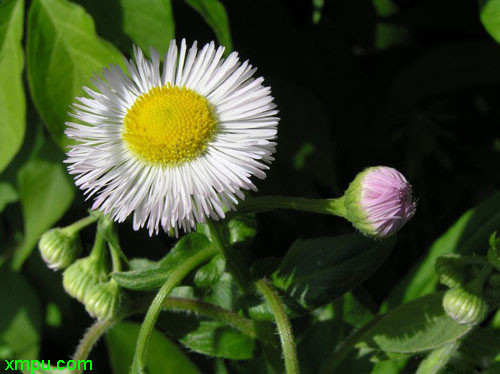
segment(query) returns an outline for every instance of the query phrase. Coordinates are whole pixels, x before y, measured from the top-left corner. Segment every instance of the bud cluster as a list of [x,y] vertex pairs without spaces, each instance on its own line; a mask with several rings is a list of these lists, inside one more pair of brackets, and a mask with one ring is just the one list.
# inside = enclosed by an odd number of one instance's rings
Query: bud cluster
[[[121,300],[120,286],[109,276],[107,242],[114,247],[118,246],[117,237],[113,235],[113,229],[109,224],[109,219],[102,215],[91,214],[89,218],[84,219],[64,228],[54,228],[43,234],[39,243],[40,254],[50,268],[57,270],[66,268],[63,274],[63,287],[67,293],[85,305],[86,309],[90,315],[99,319],[107,319],[115,316],[119,308]],[[83,227],[99,219],[99,222],[95,242],[90,255],[75,261],[81,249],[78,233]],[[114,256],[113,268],[121,266],[115,263],[120,261],[118,256]],[[104,230],[106,235],[102,235]]]

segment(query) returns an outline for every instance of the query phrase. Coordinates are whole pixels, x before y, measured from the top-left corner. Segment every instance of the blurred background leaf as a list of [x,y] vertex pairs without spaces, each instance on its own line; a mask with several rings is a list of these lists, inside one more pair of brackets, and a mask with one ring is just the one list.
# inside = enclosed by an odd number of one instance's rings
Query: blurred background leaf
[[14,269],[19,270],[22,265],[34,248],[41,234],[47,230],[59,220],[66,211],[73,200],[75,187],[65,171],[60,153],[53,142],[48,139],[38,152],[37,156],[24,165],[18,174],[19,195],[23,211],[24,221],[24,238],[14,253],[12,265]]
[[84,94],[82,87],[90,85],[92,74],[101,72],[104,67],[111,63],[122,64],[122,55],[112,44],[101,39],[96,35],[92,18],[88,15],[82,7],[65,0],[35,0],[31,3],[28,19],[27,54],[27,66],[31,95],[39,113],[52,136],[61,146],[67,145],[69,141],[64,134],[65,122],[69,120],[68,111],[75,98]]
[[[200,372],[184,353],[172,342],[155,329],[151,337],[150,348],[146,360],[146,366],[149,374],[179,373],[180,374],[195,374]],[[113,327],[106,335],[106,341],[110,356],[110,364],[114,374],[120,374],[127,373],[132,363],[133,356],[135,351],[137,337],[139,333],[140,324],[129,322],[121,322]]]
[[226,53],[232,51],[232,40],[229,26],[229,22],[227,14],[223,4],[217,0],[185,0],[187,4],[188,4],[200,14],[205,21],[211,28],[214,32],[220,45],[226,46]]
[[19,149],[22,143],[24,137],[26,116],[25,111],[26,104],[22,79],[22,74],[24,66],[24,55],[21,42],[22,43],[24,19],[24,0],[17,1],[7,1],[0,3],[0,117],[0,173],[8,164]]
[[120,0],[122,10],[123,24],[123,30],[126,35],[149,56],[150,48],[155,48],[161,55],[167,52],[170,41],[175,37],[175,24],[172,9],[171,0]]

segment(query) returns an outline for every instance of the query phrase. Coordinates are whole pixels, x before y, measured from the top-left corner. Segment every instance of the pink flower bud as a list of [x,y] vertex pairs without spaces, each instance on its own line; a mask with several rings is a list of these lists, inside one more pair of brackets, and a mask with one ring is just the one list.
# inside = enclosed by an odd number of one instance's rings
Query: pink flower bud
[[344,195],[344,203],[346,210],[346,218],[365,235],[380,238],[384,238],[394,234],[415,214],[416,204],[412,196],[412,187],[401,173],[393,168],[382,166],[369,168],[358,174]]

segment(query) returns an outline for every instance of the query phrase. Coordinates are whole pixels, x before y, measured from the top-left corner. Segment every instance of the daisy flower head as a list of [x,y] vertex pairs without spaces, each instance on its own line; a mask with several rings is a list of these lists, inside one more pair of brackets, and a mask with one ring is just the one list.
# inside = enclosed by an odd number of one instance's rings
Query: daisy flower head
[[198,50],[196,42],[188,49],[184,39],[179,47],[172,41],[161,65],[159,53],[151,50],[151,60],[146,59],[140,49],[134,47],[135,60],[126,61],[127,74],[117,65],[112,65],[92,81],[96,89],[84,88],[89,97],[77,98],[70,115],[79,121],[67,122],[66,135],[75,141],[67,153],[68,171],[75,176],[75,184],[94,200],[92,209],[98,209],[120,223],[133,213],[133,226],[136,231],[146,225],[150,234],[158,233],[161,226],[165,232],[190,231],[196,224],[210,218],[217,220],[225,216],[225,209],[232,210],[244,196],[243,190],[257,190],[251,177],[263,179],[275,153],[278,118],[270,88],[264,86],[262,77],[254,78],[255,68],[247,61],[241,62],[236,52],[223,59],[224,46],[216,48],[213,42]]
[[394,168],[383,166],[370,167],[359,173],[350,185],[344,196],[344,202],[347,218],[359,231],[366,235],[377,238],[383,238],[391,236],[401,229],[413,216],[416,210],[416,204],[412,192],[412,187],[401,173]]

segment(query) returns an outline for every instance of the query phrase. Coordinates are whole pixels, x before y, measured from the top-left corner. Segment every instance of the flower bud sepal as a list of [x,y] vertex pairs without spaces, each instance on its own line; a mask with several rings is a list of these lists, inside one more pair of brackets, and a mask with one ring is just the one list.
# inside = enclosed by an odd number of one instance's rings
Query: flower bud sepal
[[464,286],[459,286],[447,291],[446,292],[443,299],[443,307],[448,315],[460,324],[478,325],[486,318],[489,308],[482,296],[469,290]]
[[465,282],[465,269],[463,268],[463,264],[461,260],[461,256],[457,254],[448,254],[438,257],[435,263],[435,268],[436,272],[439,276],[439,281],[444,285],[450,288],[454,288],[464,284]]
[[67,293],[81,302],[83,302],[87,291],[96,284],[104,282],[109,278],[109,273],[106,261],[105,241],[101,234],[97,231],[95,242],[91,253],[88,257],[80,259],[75,262],[64,271],[63,276],[63,286]]
[[460,324],[479,325],[486,317],[489,311],[489,306],[483,294],[483,289],[485,282],[492,270],[491,265],[485,265],[474,280],[464,286],[460,285],[447,291],[443,298],[443,307],[448,315]]
[[47,266],[53,270],[60,270],[69,266],[77,257],[81,251],[81,244],[79,238],[78,233],[68,228],[52,228],[41,236],[39,243],[39,248],[41,255]]
[[96,284],[89,288],[85,295],[83,302],[88,313],[93,317],[95,317],[100,320],[110,319],[117,315],[121,302],[121,296],[120,287],[114,279],[112,279],[106,282]]

